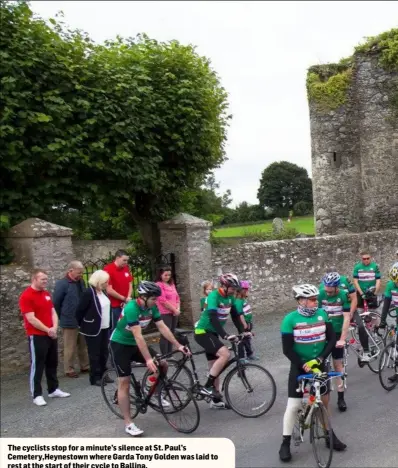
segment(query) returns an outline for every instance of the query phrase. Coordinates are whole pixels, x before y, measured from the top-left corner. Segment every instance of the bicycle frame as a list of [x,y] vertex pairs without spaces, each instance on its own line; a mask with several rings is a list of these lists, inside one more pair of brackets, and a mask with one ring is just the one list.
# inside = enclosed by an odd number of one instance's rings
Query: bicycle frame
[[300,375],[297,378],[299,385],[296,391],[304,394],[305,388],[310,383],[310,388],[314,388],[315,395],[310,394],[308,403],[304,405],[301,410],[299,427],[300,431],[300,438],[302,443],[304,440],[303,436],[305,431],[303,430],[308,429],[312,414],[322,401],[321,387],[326,385],[328,381],[334,378],[343,376],[343,374],[339,372],[328,372],[320,374],[320,376],[328,376],[320,382],[318,379],[318,375],[313,373]]
[[[200,388],[201,386],[200,382],[193,356],[204,355],[206,352],[202,350],[196,352],[192,352],[189,341],[186,335],[187,341],[186,347],[191,351],[191,356],[184,355],[180,362],[181,367],[189,361],[191,365],[194,385]],[[237,335],[238,341],[237,343],[231,343],[231,346],[227,348],[233,351],[234,355],[228,362],[224,368],[223,368],[218,377],[219,377],[232,365],[236,363],[238,367],[243,367],[238,358],[238,344],[245,339],[247,335],[241,334]],[[225,384],[225,378],[222,385],[222,389],[224,392]],[[212,397],[206,395],[206,397],[203,395],[204,398],[212,399]],[[179,371],[179,367],[176,372],[171,378],[174,379],[174,375]]]

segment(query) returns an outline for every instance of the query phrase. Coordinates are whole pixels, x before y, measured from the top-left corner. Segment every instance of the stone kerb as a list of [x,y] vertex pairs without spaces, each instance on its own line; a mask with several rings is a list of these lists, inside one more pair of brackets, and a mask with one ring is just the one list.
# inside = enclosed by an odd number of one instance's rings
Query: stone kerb
[[204,280],[212,277],[211,262],[210,230],[213,223],[207,221],[185,213],[180,213],[173,218],[159,224],[162,252],[166,254],[171,252],[175,254],[176,262],[175,266],[176,270],[177,287],[181,300],[181,308],[182,314],[180,320],[181,325],[190,326],[197,320],[200,314],[200,284]]
[[13,249],[15,256],[14,262],[21,265],[31,268],[43,268],[49,271],[49,288],[53,286],[54,281],[64,274],[67,265],[73,258],[72,235],[72,229],[47,222],[38,218],[30,218],[11,228],[8,232],[6,236],[10,245]]

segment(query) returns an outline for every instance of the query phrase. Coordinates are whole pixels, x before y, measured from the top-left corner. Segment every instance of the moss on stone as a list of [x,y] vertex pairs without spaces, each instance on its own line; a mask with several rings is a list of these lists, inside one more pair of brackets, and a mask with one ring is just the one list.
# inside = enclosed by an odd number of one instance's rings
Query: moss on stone
[[355,53],[368,54],[373,54],[378,55],[380,64],[383,68],[391,71],[398,70],[398,28],[394,28],[377,36],[367,38],[365,43],[356,47]]
[[[307,76],[307,91],[309,101],[315,103],[319,110],[327,111],[336,109],[345,103],[347,98],[347,94],[350,84],[355,62],[355,55],[360,54],[378,55],[380,66],[389,71],[398,71],[398,29],[394,28],[377,36],[367,38],[364,44],[359,45],[355,49],[354,55],[343,59],[339,63],[335,64],[316,65],[309,68]],[[393,106],[397,105],[392,103]]]
[[331,68],[338,64],[330,64],[324,67],[321,71],[320,66],[316,67],[318,71],[309,71],[307,78],[307,89],[309,100],[315,102],[319,110],[327,111],[336,109],[341,106],[346,102],[347,92],[350,85],[352,73],[351,67],[346,67],[337,73],[331,74]]

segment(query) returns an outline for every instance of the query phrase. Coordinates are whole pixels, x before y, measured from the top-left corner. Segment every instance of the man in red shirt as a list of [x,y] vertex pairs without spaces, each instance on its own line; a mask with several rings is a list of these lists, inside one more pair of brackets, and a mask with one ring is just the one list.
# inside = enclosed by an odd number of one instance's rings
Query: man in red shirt
[[129,256],[127,252],[123,250],[118,250],[115,255],[115,260],[103,268],[109,275],[110,277],[107,289],[107,293],[109,296],[111,303],[111,319],[110,334],[114,330],[124,305],[125,304],[132,300],[132,293],[133,289],[132,282],[134,278],[130,272],[128,265]]
[[31,280],[31,284],[20,296],[19,304],[24,320],[25,329],[28,337],[31,358],[30,387],[34,403],[38,406],[43,406],[47,404],[42,395],[42,389],[41,382],[44,370],[47,378],[48,394],[49,398],[58,398],[70,397],[69,393],[64,392],[58,388],[57,368],[58,364],[57,332],[58,328],[58,318],[52,302],[50,294],[46,289],[48,282],[48,275],[43,269],[35,269],[32,273]]

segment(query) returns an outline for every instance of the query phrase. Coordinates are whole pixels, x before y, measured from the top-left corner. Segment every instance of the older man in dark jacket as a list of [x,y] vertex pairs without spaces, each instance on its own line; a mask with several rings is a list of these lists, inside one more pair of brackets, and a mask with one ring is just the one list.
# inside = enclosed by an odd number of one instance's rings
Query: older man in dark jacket
[[81,262],[73,261],[69,264],[66,276],[62,279],[56,282],[53,298],[54,307],[59,317],[61,327],[63,332],[64,348],[64,371],[66,376],[71,377],[79,377],[74,367],[77,353],[81,372],[85,373],[89,371],[89,362],[86,344],[83,336],[79,334],[79,328],[76,316],[76,311],[81,296],[85,288],[85,285],[82,276],[84,268]]

